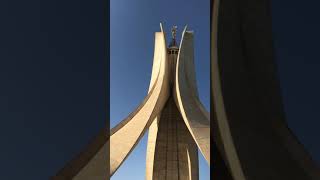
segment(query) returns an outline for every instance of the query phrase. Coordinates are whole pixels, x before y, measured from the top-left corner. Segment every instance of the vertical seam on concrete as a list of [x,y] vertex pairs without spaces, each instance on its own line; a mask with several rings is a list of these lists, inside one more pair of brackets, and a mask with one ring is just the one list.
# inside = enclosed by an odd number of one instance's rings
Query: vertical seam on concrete
[[[179,168],[180,166],[179,161],[180,163],[179,158],[179,145],[178,130],[178,119],[180,118],[176,118],[175,120],[176,128],[176,140],[177,152],[176,156],[177,154],[177,160],[178,176],[178,180],[180,180],[180,173]],[[172,108],[177,108],[173,102],[172,103]],[[176,109],[176,113],[178,110],[179,109]]]
[[[169,124],[167,121],[166,125],[167,123],[166,132],[166,137],[167,135],[166,140],[166,148],[165,146],[166,151],[164,152],[166,152],[166,156],[165,169],[165,180],[167,180],[167,169],[168,155],[168,136],[169,138],[168,132]],[[166,118],[167,120],[169,119],[167,118]]]
[[188,166],[189,180],[193,180],[192,168],[193,164],[192,165],[189,151],[189,144],[187,147],[187,156],[188,160],[187,158]]

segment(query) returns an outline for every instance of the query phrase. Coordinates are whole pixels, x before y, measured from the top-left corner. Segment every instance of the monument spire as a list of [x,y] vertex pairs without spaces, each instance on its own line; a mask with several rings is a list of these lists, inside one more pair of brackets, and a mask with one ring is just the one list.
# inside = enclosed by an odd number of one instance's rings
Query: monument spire
[[168,49],[165,34],[160,23],[161,32],[155,32],[155,43],[153,64],[149,89],[147,94],[141,104],[131,113],[117,125],[113,127],[108,135],[104,129],[101,135],[78,156],[74,159],[53,178],[53,180],[61,180],[72,179],[76,180],[99,179],[107,180],[114,174],[127,158],[146,132],[148,132],[148,137],[146,161],[146,180],[199,180],[198,148],[210,166],[210,127],[209,114],[200,102],[199,97],[195,95],[197,90],[193,54],[193,33],[184,30],[182,34],[179,50],[176,40],[176,34],[177,26],[173,26],[171,30],[172,34],[172,41]]
[[175,46],[176,47],[177,46],[176,39],[177,26],[175,24],[171,29],[172,39],[170,44],[169,47],[171,47]]

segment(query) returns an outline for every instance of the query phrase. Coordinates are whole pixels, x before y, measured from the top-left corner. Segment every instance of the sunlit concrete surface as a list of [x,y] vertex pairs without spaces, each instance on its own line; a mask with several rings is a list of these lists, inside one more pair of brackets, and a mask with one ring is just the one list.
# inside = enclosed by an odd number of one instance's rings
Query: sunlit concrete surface
[[[119,167],[132,150],[144,133],[147,128],[149,128],[146,163],[146,180],[160,180],[164,179],[171,180],[195,180],[199,179],[198,149],[199,147],[209,165],[210,162],[210,129],[209,114],[200,103],[196,86],[193,58],[193,46],[192,33],[184,31],[182,41],[179,49],[178,45],[167,47],[164,33],[161,25],[161,32],[156,32],[154,58],[151,79],[148,94],[150,98],[141,103],[138,109],[130,115],[130,119],[126,119],[117,126],[111,130],[110,161],[111,176]],[[157,92],[153,89],[158,87]],[[139,111],[142,116],[139,116]],[[151,105],[144,105],[148,103]],[[190,110],[195,109],[195,111]]]
[[175,29],[173,29],[173,44],[167,47],[166,38],[161,23],[160,25],[161,32],[155,32],[155,43],[152,73],[148,93],[144,99],[136,109],[110,131],[110,137],[96,140],[86,148],[86,150],[64,168],[55,178],[55,180],[72,179],[79,180],[96,179],[107,180],[112,176],[127,158],[143,136],[147,129],[149,129],[147,150],[146,175],[146,180],[199,180],[198,147],[210,165],[210,129],[209,114],[200,103],[197,90],[195,72],[193,58],[193,34],[184,30],[180,47],[175,41]]
[[153,76],[154,79],[151,79],[152,87],[145,101],[138,107],[136,111],[131,114],[128,118],[111,130],[110,145],[110,174],[112,175],[119,167],[143,135],[146,130],[161,111],[168,97],[169,89],[168,78],[168,74],[166,46],[164,32],[157,32],[155,38],[154,69],[156,76]]
[[195,74],[193,56],[194,56],[193,51],[193,32],[186,31],[186,27],[183,33],[179,51],[177,64],[176,68],[174,96],[178,107],[181,114],[190,132],[207,162],[210,164],[210,127],[209,114],[201,103],[198,97],[196,86]]

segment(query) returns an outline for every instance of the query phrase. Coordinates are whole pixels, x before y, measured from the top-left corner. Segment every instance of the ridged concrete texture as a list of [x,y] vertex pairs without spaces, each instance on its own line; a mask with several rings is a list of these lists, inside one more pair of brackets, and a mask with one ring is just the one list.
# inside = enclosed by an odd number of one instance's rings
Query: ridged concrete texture
[[165,106],[162,112],[159,124],[159,130],[157,136],[154,159],[153,170],[153,180],[179,180],[190,179],[194,180],[198,179],[198,154],[197,147],[178,110],[172,97],[170,97]]

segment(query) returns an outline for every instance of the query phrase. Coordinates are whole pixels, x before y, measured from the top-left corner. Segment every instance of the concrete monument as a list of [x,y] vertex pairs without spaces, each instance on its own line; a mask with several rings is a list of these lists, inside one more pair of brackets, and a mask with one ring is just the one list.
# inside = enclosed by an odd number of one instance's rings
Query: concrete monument
[[[109,179],[121,165],[132,151],[146,131],[149,128],[146,163],[146,180],[197,180],[199,177],[198,166],[198,148],[210,165],[210,127],[209,114],[200,102],[196,85],[196,81],[194,65],[193,42],[193,32],[188,31],[185,26],[179,46],[176,41],[176,25],[172,29],[172,40],[168,47],[167,46],[165,34],[160,23],[161,32],[155,32],[155,42],[152,74],[148,94],[139,106],[129,115],[110,131],[110,137],[105,136],[103,132],[79,156],[74,159],[52,179],[96,180]],[[106,161],[110,158],[110,162]]]

